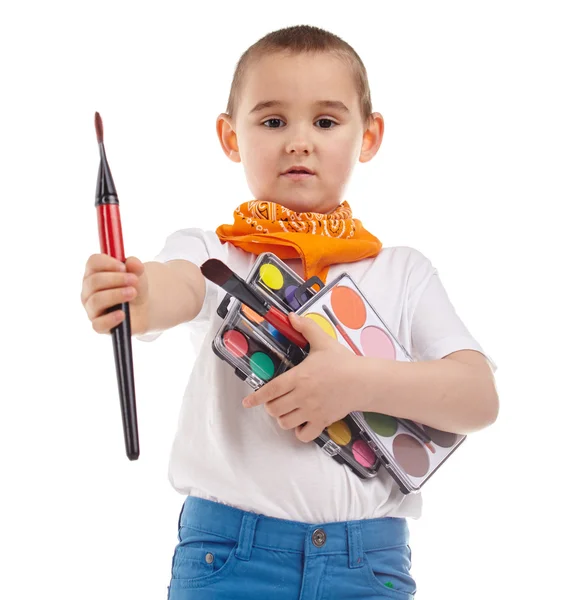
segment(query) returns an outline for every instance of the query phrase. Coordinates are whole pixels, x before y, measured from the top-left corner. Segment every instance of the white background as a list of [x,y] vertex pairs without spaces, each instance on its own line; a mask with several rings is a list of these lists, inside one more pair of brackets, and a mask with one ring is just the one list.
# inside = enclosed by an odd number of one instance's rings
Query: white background
[[572,587],[573,499],[566,491],[572,484],[573,340],[573,186],[575,120],[573,19],[565,2],[425,2],[299,3],[241,2],[228,5],[185,2],[4,2],[0,11],[0,149],[3,367],[1,381],[0,449],[2,493],[0,497],[0,598],[162,599],[166,595],[182,497],[167,482],[167,465],[182,395],[194,357],[183,326],[167,332],[153,343],[133,342],[141,447],[141,458],[134,463],[125,458],[111,340],[94,332],[79,299],[86,259],[99,250],[94,195],[99,160],[93,122],[95,110],[102,114],[108,156],[120,196],[126,254],[150,261],[173,230],[231,222],[233,207],[251,198],[241,167],[225,158],[216,138],[216,116],[225,109],[234,67],[242,52],[266,33],[289,25],[312,24],[334,32],[356,48],[369,73],[374,110],[383,113],[386,125],[382,147],[371,163],[357,165],[347,196],[357,217],[387,246],[409,245],[430,257],[463,321],[499,366],[497,377],[501,408],[497,424],[473,435],[424,489],[424,517],[411,522],[413,566],[419,597],[426,600],[565,597]]

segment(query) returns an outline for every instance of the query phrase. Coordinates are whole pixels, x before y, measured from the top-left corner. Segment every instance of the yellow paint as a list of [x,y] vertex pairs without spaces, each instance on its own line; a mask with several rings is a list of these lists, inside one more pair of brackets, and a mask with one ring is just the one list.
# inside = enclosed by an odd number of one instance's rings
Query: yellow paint
[[324,331],[333,338],[337,340],[337,336],[334,328],[328,319],[321,315],[316,313],[310,313],[305,315],[305,317],[310,319],[317,323],[322,329]]
[[345,446],[350,442],[352,437],[351,432],[347,424],[342,420],[336,422],[329,426],[327,430],[330,437],[334,442],[341,446]]
[[268,263],[261,266],[260,271],[260,275],[262,280],[270,289],[277,290],[282,289],[284,281],[281,271],[274,265]]

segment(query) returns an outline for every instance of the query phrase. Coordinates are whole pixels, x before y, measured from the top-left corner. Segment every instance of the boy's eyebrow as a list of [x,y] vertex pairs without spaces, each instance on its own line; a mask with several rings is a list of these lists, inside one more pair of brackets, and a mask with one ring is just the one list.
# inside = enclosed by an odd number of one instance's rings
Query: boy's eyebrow
[[[328,100],[315,101],[315,105],[325,108],[329,108],[339,110],[345,113],[349,113],[350,111],[344,103],[340,101]],[[286,105],[285,103],[277,100],[271,100],[257,103],[252,109],[249,113],[250,115],[270,107],[281,107]]]

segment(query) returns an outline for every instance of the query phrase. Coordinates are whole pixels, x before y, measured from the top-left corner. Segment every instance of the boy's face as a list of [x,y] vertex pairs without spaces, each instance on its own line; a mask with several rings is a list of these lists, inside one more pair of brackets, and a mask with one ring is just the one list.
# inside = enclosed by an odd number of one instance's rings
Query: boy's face
[[[277,202],[297,212],[317,212],[327,214],[334,210],[342,201],[356,161],[368,162],[378,150],[383,132],[383,120],[378,113],[374,113],[374,123],[364,132],[357,91],[350,68],[340,60],[327,54],[312,54],[292,55],[282,53],[264,57],[250,66],[242,90],[234,121],[224,114],[218,117],[217,129],[222,147],[232,161],[243,162],[247,183],[255,200]],[[285,171],[297,165],[306,167],[314,173],[300,179],[283,175]],[[277,100],[284,104],[260,108],[254,111],[258,104]],[[318,101],[337,101],[345,106],[321,106]]]

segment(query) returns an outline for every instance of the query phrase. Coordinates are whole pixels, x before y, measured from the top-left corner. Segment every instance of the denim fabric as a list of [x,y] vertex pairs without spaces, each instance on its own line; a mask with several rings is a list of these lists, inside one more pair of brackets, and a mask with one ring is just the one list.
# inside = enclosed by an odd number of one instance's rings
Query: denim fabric
[[407,521],[402,518],[388,518],[318,524],[311,524],[267,517],[195,497],[187,497],[183,505],[178,526],[178,542],[173,556],[171,579],[168,589],[168,600],[244,599],[255,600],[354,600],[383,598],[399,600],[413,600],[417,588],[410,574],[411,554]]

